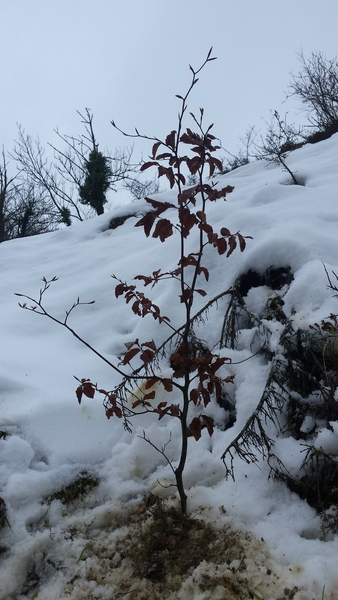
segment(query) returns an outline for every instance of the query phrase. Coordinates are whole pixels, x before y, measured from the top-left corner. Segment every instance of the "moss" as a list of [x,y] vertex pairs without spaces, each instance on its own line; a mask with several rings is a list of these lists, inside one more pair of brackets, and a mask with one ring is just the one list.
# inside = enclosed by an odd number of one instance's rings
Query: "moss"
[[99,483],[99,479],[89,474],[84,470],[72,483],[58,491],[47,498],[49,504],[54,500],[60,500],[64,504],[69,504],[82,497],[90,493]]

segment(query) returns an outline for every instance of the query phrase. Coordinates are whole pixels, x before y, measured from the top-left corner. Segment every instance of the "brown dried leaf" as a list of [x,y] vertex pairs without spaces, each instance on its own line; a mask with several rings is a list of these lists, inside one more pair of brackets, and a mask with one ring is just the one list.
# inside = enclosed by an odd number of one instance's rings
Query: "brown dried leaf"
[[157,238],[158,238],[163,242],[169,237],[174,234],[173,233],[173,227],[171,222],[167,219],[159,219],[157,223],[153,235],[152,233],[152,237]]
[[229,257],[233,252],[236,248],[237,244],[236,237],[233,235],[232,235],[228,238],[229,248],[229,249],[227,253],[227,257]]
[[193,295],[193,290],[189,288],[186,288],[180,296],[180,302],[183,303],[184,303],[190,300]]
[[196,174],[198,170],[202,167],[203,163],[203,159],[199,156],[197,156],[195,157],[187,160],[187,165],[191,174],[194,175]]
[[149,364],[153,359],[155,355],[155,353],[149,349],[145,349],[140,356],[140,358],[145,365]]
[[192,401],[196,406],[198,405],[200,401],[200,397],[199,392],[197,388],[195,388],[190,391],[190,401]]
[[219,254],[221,255],[225,254],[225,253],[227,249],[227,243],[224,237],[220,238],[218,238],[214,243],[214,244],[217,248]]
[[182,226],[182,234],[185,239],[189,236],[190,231],[198,222],[195,214],[190,212],[190,210],[186,207],[181,209],[180,214],[180,219]]
[[138,337],[136,340],[132,342],[128,342],[124,343],[124,344],[128,351],[129,350],[133,347],[133,346],[138,345],[139,342]]
[[223,169],[223,165],[221,160],[214,157],[212,158],[214,159],[212,159],[215,166],[219,171],[222,171]]
[[122,412],[121,408],[117,406],[115,406],[114,409],[115,414],[118,418],[122,418],[123,415]]
[[171,190],[174,187],[175,183],[175,179],[173,169],[170,167],[165,167],[161,165],[158,168],[158,176],[160,177],[164,175],[166,176],[169,181]]
[[113,408],[110,408],[106,410],[106,416],[108,420],[114,415],[114,411]]
[[158,166],[158,162],[156,161],[149,161],[144,163],[143,163],[140,169],[141,172],[151,167],[152,166]]
[[145,199],[147,203],[152,205],[156,212],[157,217],[158,216],[169,208],[175,208],[175,205],[171,203],[167,202],[161,202],[149,197],[145,197]]
[[82,386],[80,386],[76,389],[76,393],[77,399],[79,404],[81,404],[82,396]]
[[146,380],[144,384],[142,384],[142,387],[144,387],[144,389],[149,389],[154,386],[158,382],[158,378],[150,378]]
[[[142,402],[144,402],[148,400],[153,400],[155,398],[156,394],[155,390],[144,395],[142,399]],[[147,404],[148,406],[148,403]]]
[[211,399],[210,394],[206,388],[202,387],[201,386],[200,393],[203,398],[204,406],[206,406],[210,403]]
[[189,266],[197,266],[198,263],[194,253],[190,253],[187,257],[183,257],[183,259],[178,263],[184,267]]
[[158,149],[161,145],[161,142],[159,141],[155,143],[152,148],[152,158],[154,159],[156,158],[156,154]]
[[207,282],[209,279],[209,272],[207,268],[205,267],[200,266],[198,269],[198,274],[199,274],[203,273]]
[[165,141],[167,146],[168,146],[173,150],[175,149],[176,131],[174,130],[172,130],[170,134],[167,136]]
[[129,363],[140,351],[140,349],[138,348],[132,348],[125,354],[122,361],[121,360],[121,364],[125,365]]
[[173,383],[171,379],[169,378],[164,378],[160,380],[166,392],[172,392],[173,388]]
[[[180,142],[187,144],[192,144],[196,143],[196,141],[194,137],[188,133],[183,133],[180,138]],[[186,130],[191,133],[192,133],[190,129]]]
[[197,442],[201,437],[201,435],[202,425],[200,419],[196,416],[191,422],[189,426],[189,430],[191,434]]
[[125,284],[121,283],[115,287],[115,294],[116,298],[117,298],[123,294],[126,288]]
[[132,305],[132,310],[136,315],[141,316],[140,305],[140,300],[135,300],[133,304]]
[[168,408],[171,415],[176,417],[180,416],[181,412],[179,405],[176,404],[176,405],[173,404],[168,407]]
[[142,347],[146,347],[152,349],[150,350],[156,351],[157,349],[156,345],[154,341],[155,340],[150,340],[152,341],[142,343]]
[[222,227],[220,231],[220,233],[222,236],[229,237],[231,234],[230,230],[228,228],[224,227]]
[[86,381],[82,383],[82,390],[84,395],[92,399],[94,397],[95,391],[95,387],[91,382],[87,381]]
[[243,252],[245,250],[246,244],[245,238],[239,233],[237,233],[238,241],[239,239],[239,244],[241,252]]
[[144,230],[146,237],[149,237],[152,228],[155,221],[157,217],[157,215],[156,211],[148,211],[135,225],[135,227],[144,227]]
[[196,214],[196,216],[200,219],[201,223],[206,223],[206,213],[203,211],[197,211]]
[[213,422],[212,418],[211,418],[206,415],[202,414],[201,416],[205,424],[210,437],[213,435],[214,428],[213,427]]

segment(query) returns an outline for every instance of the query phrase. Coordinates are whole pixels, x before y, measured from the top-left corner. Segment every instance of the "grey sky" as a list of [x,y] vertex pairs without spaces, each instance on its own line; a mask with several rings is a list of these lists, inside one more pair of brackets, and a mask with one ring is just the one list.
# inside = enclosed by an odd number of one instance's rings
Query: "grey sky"
[[[239,137],[244,135],[249,125],[264,127],[264,119],[269,120],[269,110],[290,111],[291,118],[297,115],[293,99],[282,105],[292,69],[298,71],[297,54],[302,48],[306,56],[319,49],[331,59],[337,55],[338,0],[208,0],[89,0],[0,0],[1,39],[1,127],[0,144],[11,151],[19,122],[32,137],[39,136],[43,144],[55,141],[53,129],[58,127],[60,132],[75,135],[82,131],[77,111],[88,107],[94,112],[94,124],[100,145],[111,150],[127,142],[109,124],[113,117],[122,128],[132,131],[135,125],[144,133],[162,136],[175,127],[179,103],[174,94],[185,92],[190,79],[188,64],[199,67],[211,45],[218,59],[205,69],[191,99],[190,110],[195,111],[201,106],[205,107],[206,119],[215,123],[214,131],[228,150],[236,151]],[[143,147],[145,155],[150,147],[145,143]]]

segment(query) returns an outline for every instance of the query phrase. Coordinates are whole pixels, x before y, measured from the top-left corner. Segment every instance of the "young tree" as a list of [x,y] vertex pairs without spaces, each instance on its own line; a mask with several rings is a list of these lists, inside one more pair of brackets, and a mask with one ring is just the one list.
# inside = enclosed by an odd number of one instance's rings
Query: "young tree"
[[250,126],[246,133],[244,137],[240,137],[240,141],[242,145],[238,153],[234,155],[224,148],[222,149],[232,158],[227,158],[224,162],[223,168],[223,172],[228,172],[236,169],[242,166],[249,164],[250,160],[252,156],[251,150],[255,143],[255,140],[258,134],[254,126]]
[[[161,448],[155,446],[144,433],[143,438],[164,456],[174,475],[183,513],[187,512],[187,498],[183,477],[187,459],[189,437],[199,440],[204,427],[211,437],[213,433],[213,420],[203,411],[213,397],[219,397],[224,385],[233,381],[233,376],[222,376],[221,369],[230,359],[213,352],[198,338],[194,328],[198,318],[210,305],[229,292],[225,291],[208,302],[201,310],[193,315],[193,307],[197,297],[206,297],[209,271],[204,262],[205,248],[212,248],[220,257],[229,257],[237,247],[243,252],[247,242],[240,232],[233,234],[224,226],[217,232],[208,221],[208,208],[211,203],[224,199],[234,189],[228,185],[219,189],[208,177],[221,168],[221,161],[213,155],[220,147],[211,132],[212,126],[204,127],[202,108],[198,119],[191,113],[196,132],[184,125],[188,99],[202,69],[212,60],[211,49],[201,67],[195,71],[191,66],[192,79],[186,95],[178,97],[181,103],[177,127],[163,140],[140,135],[137,131],[135,136],[151,140],[153,144],[150,160],[144,163],[141,170],[156,167],[159,177],[166,177],[171,188],[176,191],[176,199],[171,203],[146,197],[149,209],[134,226],[143,228],[146,237],[152,236],[163,243],[172,235],[177,234],[177,268],[165,273],[161,268],[148,275],[138,274],[133,279],[152,288],[165,279],[179,284],[178,302],[183,306],[183,326],[175,328],[157,305],[132,283],[128,283],[113,275],[116,282],[115,293],[116,298],[122,297],[140,319],[150,315],[171,332],[159,347],[153,340],[145,341],[136,340],[126,343],[126,352],[117,365],[111,362],[77,334],[69,325],[69,318],[73,310],[82,304],[78,299],[66,314],[64,321],[57,319],[45,309],[43,301],[44,295],[56,278],[45,282],[37,299],[24,296],[32,304],[20,303],[21,307],[49,317],[63,326],[116,371],[123,380],[111,391],[101,389],[89,379],[81,378],[76,392],[79,403],[84,395],[92,398],[96,392],[104,395],[105,416],[123,418],[125,427],[130,429],[130,419],[140,414],[153,413],[160,419],[167,417],[180,420],[181,440],[178,463],[174,465],[166,451],[167,443]],[[172,394],[173,401],[157,401],[156,396],[159,385]],[[198,179],[192,187],[185,187],[185,171]],[[159,362],[165,360],[171,375],[165,377],[160,374]],[[188,250],[191,246],[190,235],[194,246],[193,252]],[[127,397],[132,398],[132,404],[126,402]]]
[[288,166],[286,162],[286,159],[290,150],[296,148],[299,140],[299,133],[297,133],[294,127],[286,123],[286,118],[282,119],[277,111],[274,111],[271,119],[271,123],[269,124],[265,138],[261,138],[261,144],[256,146],[257,149],[256,158],[260,160],[264,159],[268,161],[282,166],[284,170],[288,172],[291,177],[294,184],[298,186],[299,182],[295,175]]
[[305,58],[303,52],[298,55],[301,66],[301,71],[297,74],[292,76],[292,81],[289,87],[291,91],[291,96],[296,96],[300,101],[308,115],[309,123],[317,128],[321,131],[330,131],[333,133],[338,131],[338,62],[337,58],[331,59],[327,59],[322,52],[312,53],[309,59]]

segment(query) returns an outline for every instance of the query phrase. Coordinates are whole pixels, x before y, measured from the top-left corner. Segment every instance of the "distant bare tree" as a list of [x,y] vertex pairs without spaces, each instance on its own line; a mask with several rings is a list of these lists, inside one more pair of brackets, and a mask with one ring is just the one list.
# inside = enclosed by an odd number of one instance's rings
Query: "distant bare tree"
[[24,173],[26,178],[39,189],[46,193],[53,204],[58,213],[60,222],[70,226],[72,217],[82,221],[84,217],[74,195],[74,185],[66,188],[66,183],[59,173],[53,162],[49,160],[44,149],[41,144],[39,138],[34,142],[31,136],[25,133],[23,128],[19,125],[18,136],[14,150],[13,157],[17,162],[19,169]]
[[15,188],[15,184],[16,176],[10,177],[8,173],[8,164],[7,162],[4,148],[2,148],[0,168],[0,243],[6,239],[6,215],[7,207],[9,200],[12,195]]
[[6,215],[6,239],[18,238],[42,234],[56,230],[58,225],[57,214],[54,207],[42,189],[36,189],[33,184],[26,182],[21,182],[16,189],[7,208]]
[[160,186],[157,179],[143,181],[137,177],[128,179],[124,183],[124,187],[129,191],[131,195],[133,200],[138,200],[144,198],[160,192]]
[[338,62],[337,58],[331,59],[327,59],[322,52],[312,53],[309,59],[305,58],[302,51],[298,55],[301,66],[301,71],[297,74],[292,76],[292,81],[289,87],[291,91],[291,96],[295,96],[299,98],[308,115],[309,123],[322,131],[333,129],[333,130],[338,131]]
[[33,184],[23,180],[20,173],[13,176],[9,176],[8,171],[8,163],[3,149],[2,151],[2,160],[0,166],[0,242],[15,238],[41,234],[52,230],[56,228],[56,222],[57,214],[53,205],[48,198],[41,190],[36,188]]

